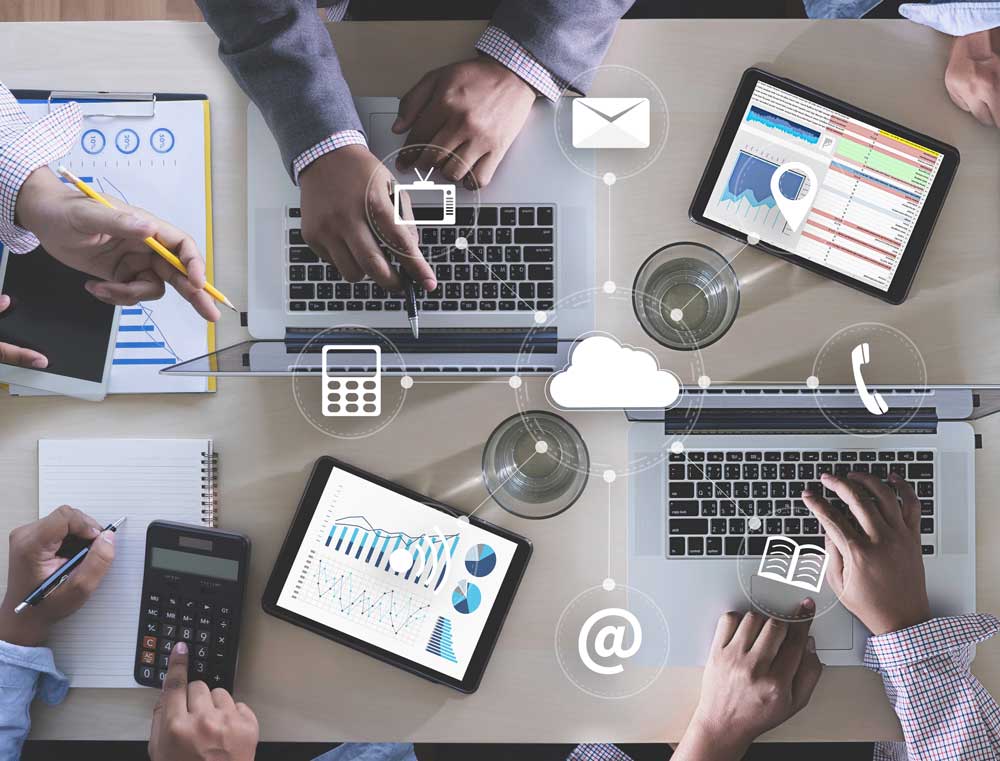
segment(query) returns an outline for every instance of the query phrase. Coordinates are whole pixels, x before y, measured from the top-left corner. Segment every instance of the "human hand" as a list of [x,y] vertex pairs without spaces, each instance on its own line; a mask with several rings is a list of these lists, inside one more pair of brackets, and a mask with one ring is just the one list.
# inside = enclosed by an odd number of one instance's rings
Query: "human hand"
[[258,722],[252,710],[244,703],[236,703],[228,692],[221,688],[210,689],[204,681],[187,682],[189,656],[186,643],[178,641],[171,653],[168,668],[159,700],[154,709],[148,751],[151,761],[253,761],[259,736]]
[[829,556],[827,578],[841,602],[874,634],[878,635],[922,623],[931,617],[926,589],[920,534],[920,503],[910,485],[896,474],[890,474],[888,485],[870,474],[850,473],[846,479],[827,474],[822,475],[823,485],[834,491],[847,506],[858,525],[854,525],[844,513],[835,509],[820,495],[803,492],[802,499],[823,525],[827,540],[826,549]]
[[[37,369],[44,369],[48,364],[47,358],[38,352],[6,343],[0,342],[0,364],[4,364]],[[0,315],[10,308],[12,302],[10,296],[0,293]]]
[[[349,145],[324,154],[308,165],[300,174],[302,225],[303,238],[315,253],[335,265],[342,276],[349,281],[358,281],[367,275],[384,288],[395,291],[401,288],[400,278],[381,250],[372,229],[376,228],[380,239],[387,244],[416,283],[429,292],[438,286],[433,271],[420,252],[415,225],[396,225],[391,194],[394,180],[390,172],[364,145]],[[412,218],[409,199],[404,196],[402,210],[405,216]]]
[[482,57],[442,67],[428,73],[401,99],[398,116],[391,129],[399,135],[409,130],[406,146],[424,144],[435,147],[401,152],[396,167],[405,169],[415,166],[423,172],[439,165],[445,176],[456,182],[463,181],[468,189],[485,186],[491,181],[498,166],[525,123],[537,94],[528,84],[506,67],[490,58]]
[[955,38],[945,73],[945,86],[952,100],[962,109],[969,112],[985,126],[1000,126],[1000,31],[1000,27]]
[[[0,608],[0,640],[13,644],[32,647],[40,645],[46,640],[52,624],[78,610],[97,588],[114,559],[114,531],[101,532],[101,526],[90,516],[64,504],[43,519],[13,529],[9,539],[9,559],[6,594]],[[67,561],[55,553],[69,535],[88,541],[94,540],[89,553],[63,584],[38,605],[28,607],[18,615],[13,610],[43,581]]]
[[[109,209],[62,182],[46,166],[34,171],[22,185],[16,200],[15,215],[18,224],[34,233],[47,253],[67,266],[98,278],[85,284],[86,290],[100,300],[110,304],[133,305],[143,300],[155,300],[163,296],[167,282],[186,299],[202,317],[213,322],[219,319],[220,313],[213,300],[203,289],[206,283],[204,262],[192,238],[180,230],[140,209],[109,199],[115,208]],[[151,235],[179,257],[189,273],[186,277],[151,250],[143,241]]]
[[816,605],[811,599],[805,599],[798,610],[802,619],[790,624],[754,611],[744,614],[729,611],[720,617],[703,676],[701,696],[693,717],[674,755],[677,761],[718,761],[740,758],[759,735],[783,723],[807,704],[821,675],[822,666],[816,654],[814,641],[807,635]]

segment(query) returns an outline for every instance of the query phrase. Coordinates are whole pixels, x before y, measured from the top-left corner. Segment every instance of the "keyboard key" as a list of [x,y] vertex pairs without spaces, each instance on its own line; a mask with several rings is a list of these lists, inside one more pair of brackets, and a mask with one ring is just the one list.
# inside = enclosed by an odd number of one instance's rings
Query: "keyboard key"
[[917,484],[917,496],[921,498],[934,496],[934,486],[932,481],[922,481]]
[[929,451],[918,451],[916,454],[918,461],[928,461],[933,460],[933,452]]
[[727,519],[723,518],[714,518],[710,520],[710,530],[712,535],[723,535],[727,534]]
[[668,514],[672,517],[699,517],[699,503],[695,500],[674,500],[672,499],[668,501]]
[[499,217],[498,208],[493,206],[484,206],[479,209],[478,214],[478,225],[483,226],[497,226]]
[[814,518],[807,518],[802,521],[803,531],[804,534],[818,535],[820,532],[820,528],[818,520]]
[[819,461],[820,457],[818,452],[812,451],[814,452],[807,452],[803,453],[802,460],[808,462],[815,462]]
[[728,462],[741,462],[743,459],[743,452],[725,452],[725,460]]
[[764,530],[768,535],[775,534],[782,534],[782,527],[783,525],[781,520],[776,518],[769,518],[765,520],[765,525]]
[[746,527],[745,520],[742,518],[730,518],[728,521],[728,534],[741,534],[745,533]]
[[784,521],[784,533],[787,535],[799,534],[801,530],[801,521],[797,518],[786,518]]
[[513,237],[511,228],[505,227],[495,229],[495,243],[500,244],[509,244],[513,242]]
[[799,461],[801,457],[801,453],[797,452],[784,452],[782,458],[786,462],[795,462]]
[[534,264],[528,266],[527,270],[528,274],[528,279],[535,281],[546,280],[544,281],[552,280],[554,276],[552,264]]
[[550,226],[554,224],[554,209],[550,206],[544,206],[537,209],[536,221],[538,225],[543,226],[549,225]]
[[921,534],[934,534],[934,518],[922,518],[920,522]]
[[306,267],[302,265],[293,265],[289,267],[289,282],[300,282],[306,280]]
[[535,226],[535,212],[534,208],[528,207],[521,207],[518,211],[518,226]]
[[877,453],[873,451],[863,451],[859,453],[859,457],[860,461],[865,462],[872,462],[877,460]]
[[299,299],[304,299],[306,300],[315,298],[315,285],[311,283],[292,283],[289,287],[289,298],[294,300]]
[[334,295],[334,285],[331,283],[326,282],[317,284],[316,289],[316,296],[320,299],[332,299]]
[[668,489],[668,494],[670,498],[687,499],[695,497],[695,484],[690,482],[670,482]]
[[297,228],[289,229],[289,243],[294,246],[299,245],[306,245],[301,232],[301,229]]
[[301,218],[301,209],[296,207],[288,207],[288,216],[291,218]]
[[689,537],[687,541],[687,554],[690,556],[702,556],[704,553],[704,540],[700,537]]
[[309,281],[316,282],[323,281],[325,273],[325,265],[317,264],[307,266],[307,277]]
[[719,503],[715,500],[703,500],[701,503],[701,517],[716,517],[719,513]]
[[911,481],[933,479],[934,475],[933,463],[929,462],[910,463],[906,469],[905,477]]
[[709,521],[705,519],[683,518],[669,520],[669,535],[708,535]]
[[311,263],[319,261],[319,257],[310,249],[306,247],[292,247],[289,252],[289,262],[294,263]]
[[705,537],[705,554],[708,556],[722,556],[723,545],[722,538],[718,537],[710,537]]
[[548,244],[550,245],[554,243],[552,228],[517,228],[514,232],[514,242],[520,244]]
[[517,224],[517,210],[513,207],[501,207],[500,209],[499,224],[506,226],[513,226]]
[[325,311],[325,301],[308,301],[308,311],[313,312]]
[[934,554],[934,549],[932,545],[922,545],[922,555],[929,555]]
[[927,499],[920,500],[921,510],[921,516],[932,516],[934,513],[934,505],[933,500]]
[[684,537],[671,537],[669,541],[669,555],[672,557],[685,556],[685,541]]
[[902,451],[898,453],[897,459],[900,461],[909,462],[915,460],[915,452],[911,451]]
[[549,263],[554,261],[554,249],[550,246],[524,246],[522,250],[523,261],[529,263]]
[[346,302],[346,311],[363,311],[363,302],[359,301],[352,301],[354,300]]
[[764,453],[764,462],[775,462],[780,461],[782,456],[780,452],[772,451],[768,451]]

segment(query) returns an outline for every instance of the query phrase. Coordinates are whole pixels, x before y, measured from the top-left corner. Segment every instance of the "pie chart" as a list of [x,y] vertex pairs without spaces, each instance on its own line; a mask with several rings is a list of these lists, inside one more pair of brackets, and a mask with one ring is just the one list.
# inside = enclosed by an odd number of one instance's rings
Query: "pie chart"
[[452,592],[452,600],[453,606],[457,612],[464,614],[471,614],[477,610],[482,600],[480,589],[476,585],[464,580],[459,582]]
[[497,559],[494,550],[488,544],[477,544],[470,548],[465,557],[465,564],[468,571],[473,577],[484,577],[491,573],[495,568]]

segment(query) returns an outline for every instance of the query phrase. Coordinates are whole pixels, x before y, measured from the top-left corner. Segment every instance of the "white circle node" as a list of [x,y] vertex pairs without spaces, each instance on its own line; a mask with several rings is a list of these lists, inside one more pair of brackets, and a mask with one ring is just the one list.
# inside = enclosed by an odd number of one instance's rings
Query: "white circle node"
[[413,387],[414,381],[412,377],[408,375],[405,375],[400,378],[400,386],[404,389],[409,389]]
[[405,573],[410,570],[414,562],[413,554],[408,550],[404,548],[398,548],[391,553],[389,560],[389,565],[392,570],[398,573]]
[[608,483],[612,483],[616,480],[617,476],[614,470],[610,469],[605,469],[602,475],[604,481]]
[[606,591],[610,592],[614,590],[616,586],[615,580],[609,577],[605,579],[602,583],[602,588]]
[[470,521],[469,517],[466,515],[462,515],[458,518],[459,522],[460,522],[468,524]]
[[816,389],[819,385],[819,380],[817,376],[813,375],[807,377],[806,382],[807,387],[811,389]]
[[710,387],[711,383],[711,379],[708,375],[703,375],[698,378],[698,383],[699,387],[705,389]]
[[670,451],[675,454],[681,454],[684,450],[684,446],[682,442],[678,441],[673,441],[670,446]]
[[468,240],[463,236],[458,236],[455,241],[455,247],[460,250],[467,249],[469,244]]
[[540,454],[544,454],[548,451],[549,447],[548,442],[544,440],[536,441],[534,448],[536,453]]
[[541,310],[535,312],[534,316],[534,320],[536,324],[544,324],[548,318],[547,313]]
[[762,520],[758,517],[753,517],[748,520],[748,525],[750,529],[754,530],[758,530],[762,525]]
[[606,185],[610,187],[616,183],[617,179],[616,175],[612,172],[608,172],[603,175],[603,180]]
[[672,308],[669,315],[671,320],[675,322],[682,322],[684,314],[682,308]]
[[604,292],[607,294],[612,294],[616,291],[617,287],[615,281],[609,280],[604,282],[602,287]]
[[749,245],[755,246],[760,243],[761,239],[759,235],[755,233],[747,233],[747,241]]
[[522,384],[522,379],[518,376],[514,375],[509,378],[508,382],[511,388],[516,389],[520,388]]

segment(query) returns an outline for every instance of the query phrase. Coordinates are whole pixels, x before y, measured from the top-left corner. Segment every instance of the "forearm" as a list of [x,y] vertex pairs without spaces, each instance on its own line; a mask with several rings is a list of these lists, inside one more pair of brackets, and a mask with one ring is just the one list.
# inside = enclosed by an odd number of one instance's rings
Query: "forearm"
[[46,648],[18,647],[0,640],[0,759],[15,759],[19,757],[25,740],[30,730],[30,705],[37,694],[50,704],[62,702],[68,688],[68,681],[54,667],[51,651]]
[[240,86],[260,109],[278,144],[289,173],[296,158],[334,133],[350,130],[363,131],[331,39],[316,10],[316,0],[197,0],[206,20],[220,38],[219,55]]
[[593,78],[592,70],[602,61],[612,40],[617,23],[635,0],[502,0],[493,16],[492,25],[500,28],[526,49],[547,70],[556,78],[570,84],[577,91],[584,92]]

